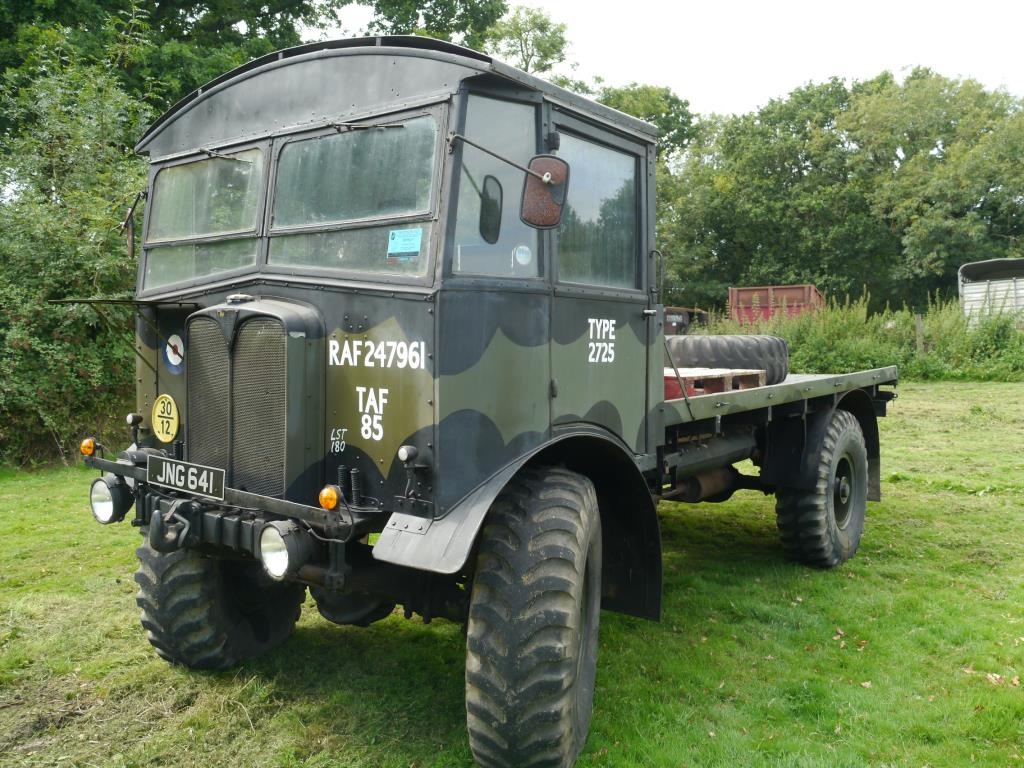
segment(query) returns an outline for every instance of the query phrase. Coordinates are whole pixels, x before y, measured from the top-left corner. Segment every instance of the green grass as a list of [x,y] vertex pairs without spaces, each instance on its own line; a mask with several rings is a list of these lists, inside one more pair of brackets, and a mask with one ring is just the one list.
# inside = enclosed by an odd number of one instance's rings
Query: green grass
[[[1016,766],[1024,764],[1024,527],[1024,385],[1018,384],[905,384],[882,425],[884,502],[872,505],[858,557],[840,569],[821,573],[786,563],[775,534],[772,498],[746,493],[723,505],[662,505],[666,581],[661,624],[603,613],[594,724],[580,766]],[[195,673],[160,662],[144,639],[134,603],[133,552],[138,534],[126,524],[104,528],[93,523],[85,499],[91,473],[78,469],[0,473],[0,766],[470,766],[462,701],[463,638],[457,625],[390,618],[367,629],[336,627],[322,620],[308,601],[295,636],[278,653],[225,674]]]

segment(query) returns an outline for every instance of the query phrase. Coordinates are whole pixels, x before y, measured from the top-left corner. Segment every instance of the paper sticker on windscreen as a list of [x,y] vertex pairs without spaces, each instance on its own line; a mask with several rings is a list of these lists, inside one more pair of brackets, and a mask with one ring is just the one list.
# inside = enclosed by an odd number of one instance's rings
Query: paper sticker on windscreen
[[410,229],[390,230],[388,241],[388,258],[395,258],[405,260],[410,260],[418,258],[420,251],[423,231],[419,228]]

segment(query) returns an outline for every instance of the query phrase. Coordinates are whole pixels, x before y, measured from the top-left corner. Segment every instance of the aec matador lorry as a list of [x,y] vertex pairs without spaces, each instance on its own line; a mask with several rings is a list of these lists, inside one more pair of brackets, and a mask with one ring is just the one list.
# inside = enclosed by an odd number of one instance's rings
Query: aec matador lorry
[[226,74],[185,98],[150,126],[136,148],[151,158],[136,289],[137,410],[128,416],[131,445],[121,452],[84,440],[85,463],[103,472],[89,491],[92,513],[101,524],[130,519],[142,534],[136,578],[143,627],[160,657],[186,667],[217,670],[265,653],[290,636],[308,592],[325,619],[363,627],[394,612],[466,624],[466,712],[471,751],[483,766],[570,766],[585,743],[591,719],[601,609],[659,619],[662,576],[658,500],[723,501],[740,488],[775,494],[784,550],[812,566],[830,568],[852,557],[862,534],[867,501],[879,498],[879,418],[894,395],[895,367],[838,375],[789,375],[786,343],[774,337],[665,336],[654,234],[655,128],[466,48],[418,37],[383,37],[317,43],[266,56]]

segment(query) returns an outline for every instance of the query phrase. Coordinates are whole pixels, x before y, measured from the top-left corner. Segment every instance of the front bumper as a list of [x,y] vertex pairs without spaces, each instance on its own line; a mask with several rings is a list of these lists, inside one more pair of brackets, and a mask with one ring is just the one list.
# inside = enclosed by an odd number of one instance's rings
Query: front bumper
[[96,456],[84,456],[85,465],[123,479],[134,496],[135,515],[132,525],[146,529],[150,544],[156,551],[169,552],[186,547],[203,549],[219,555],[242,555],[260,559],[260,533],[269,523],[285,520],[297,521],[318,541],[311,564],[288,577],[314,584],[340,587],[348,570],[344,565],[346,544],[382,527],[388,515],[377,508],[343,506],[331,511],[282,499],[264,496],[227,487],[221,502],[147,483],[147,464],[150,451],[127,450],[116,461]]
[[[363,509],[343,509],[330,512],[319,508],[229,488],[225,488],[223,505],[212,505],[198,497],[193,500],[200,506],[219,507],[225,511],[240,510],[264,512],[271,516],[293,518],[320,528],[356,529],[378,511],[369,512]],[[93,456],[83,458],[86,466],[135,481],[142,492],[149,487],[146,482],[147,473],[145,464],[126,463]],[[154,487],[153,493],[162,497],[175,498],[189,498],[184,493],[160,490],[158,494]],[[148,524],[148,519],[139,524]]]

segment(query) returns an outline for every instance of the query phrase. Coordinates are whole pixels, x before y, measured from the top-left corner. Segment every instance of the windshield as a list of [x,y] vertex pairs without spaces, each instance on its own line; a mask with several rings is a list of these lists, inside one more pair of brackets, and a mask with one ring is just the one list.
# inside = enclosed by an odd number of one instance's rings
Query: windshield
[[267,206],[271,215],[265,216],[263,189],[267,183],[264,149],[252,148],[234,152],[205,150],[206,158],[160,168],[154,179],[146,241],[146,257],[143,285],[147,290],[178,283],[193,282],[225,272],[255,268],[268,234],[267,259],[270,267],[395,274],[421,278],[427,271],[432,234],[432,198],[440,130],[433,115],[419,115],[403,121],[340,123],[327,132],[282,140]]
[[154,181],[147,241],[145,287],[150,288],[194,279],[255,264],[257,249],[255,234],[259,208],[260,189],[263,178],[263,152],[258,149],[249,149],[232,154],[217,154],[203,160],[166,167],[158,172]]
[[[271,264],[372,272],[394,272],[418,275],[425,274],[431,229],[429,222],[413,224],[407,220],[429,216],[438,132],[437,122],[425,115],[401,123],[338,126],[339,132],[288,142],[281,151],[278,161],[269,260]],[[400,221],[381,227],[380,219]]]

